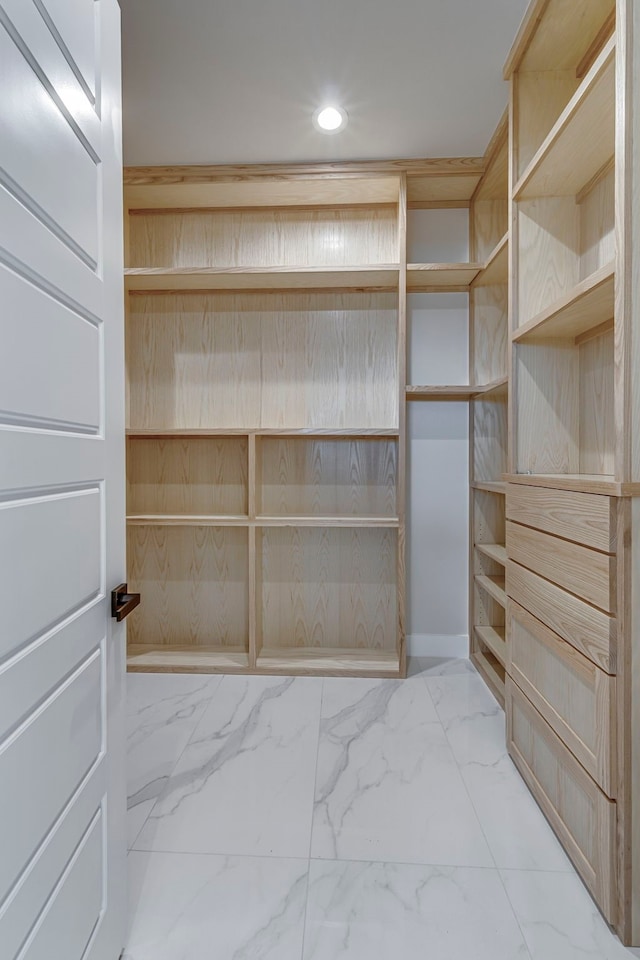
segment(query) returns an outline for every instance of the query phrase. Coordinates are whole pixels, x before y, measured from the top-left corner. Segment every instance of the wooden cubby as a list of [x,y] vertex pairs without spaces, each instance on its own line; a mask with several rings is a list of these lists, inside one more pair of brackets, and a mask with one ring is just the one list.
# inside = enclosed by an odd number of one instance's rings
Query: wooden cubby
[[404,672],[403,618],[405,313],[406,185],[401,175],[333,177],[329,187],[322,177],[286,180],[268,175],[228,179],[196,168],[175,168],[173,177],[153,171],[129,171],[126,178],[127,225],[128,519],[129,586],[145,598],[131,619],[129,665],[133,669],[332,673],[396,676]]

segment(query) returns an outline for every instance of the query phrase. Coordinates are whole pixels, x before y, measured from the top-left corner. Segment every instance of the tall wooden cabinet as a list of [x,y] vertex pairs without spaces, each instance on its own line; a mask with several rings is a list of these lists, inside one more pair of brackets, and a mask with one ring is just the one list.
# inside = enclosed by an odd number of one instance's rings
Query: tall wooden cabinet
[[511,84],[509,180],[510,200],[510,436],[506,504],[506,704],[508,743],[511,755],[608,921],[626,942],[640,942],[640,838],[637,825],[638,781],[638,595],[640,383],[639,183],[640,11],[634,0],[536,0],[531,5],[504,71]]

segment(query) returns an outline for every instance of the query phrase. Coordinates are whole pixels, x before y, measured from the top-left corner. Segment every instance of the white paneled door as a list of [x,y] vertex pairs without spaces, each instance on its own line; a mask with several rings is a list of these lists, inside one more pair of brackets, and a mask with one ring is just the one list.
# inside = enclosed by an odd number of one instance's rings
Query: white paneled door
[[125,876],[123,703],[124,689],[124,625],[112,620],[110,590],[124,579],[124,433],[120,59],[120,26],[117,0],[0,0],[0,960],[118,960],[124,942]]

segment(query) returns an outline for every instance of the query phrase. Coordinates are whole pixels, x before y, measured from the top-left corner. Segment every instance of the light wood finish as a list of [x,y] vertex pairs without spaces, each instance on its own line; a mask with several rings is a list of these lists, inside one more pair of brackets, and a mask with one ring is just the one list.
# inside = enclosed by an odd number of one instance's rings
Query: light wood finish
[[247,438],[165,438],[129,439],[127,454],[127,514],[132,515],[241,515],[246,517],[248,512],[247,459]]
[[506,570],[506,590],[509,597],[514,600],[607,673],[616,674],[617,633],[617,623],[614,617],[588,604],[582,600],[509,559]]
[[506,515],[511,520],[607,553],[615,553],[617,548],[616,501],[604,496],[534,487],[527,487],[509,482],[507,492]]
[[522,325],[514,333],[512,339],[516,342],[527,342],[544,341],[550,339],[576,338],[613,317],[614,301],[614,264],[611,262],[577,284],[573,289]]
[[501,565],[506,567],[507,557],[507,553],[505,545],[501,544],[487,543],[476,543],[476,549],[489,558],[495,561]]
[[604,334],[581,342],[579,349],[579,430],[580,473],[613,475],[615,471],[614,364],[614,330],[607,330]]
[[474,476],[476,481],[499,481],[507,467],[507,409],[506,398],[499,393],[495,393],[484,399],[476,399],[473,409],[473,450]]
[[510,754],[544,813],[561,840],[565,849],[608,920],[615,921],[615,882],[616,806],[601,790],[508,675],[506,685],[507,739]]
[[431,385],[424,386],[407,386],[406,391],[406,397],[407,401],[425,401],[429,400],[442,401],[446,400],[457,401],[469,401],[477,392],[477,387],[470,385],[450,385],[446,386],[440,385],[435,386]]
[[392,264],[373,267],[352,266],[318,267],[267,267],[261,268],[245,267],[223,268],[144,268],[130,269],[125,272],[125,287],[128,292],[161,293],[172,291],[178,293],[205,291],[231,291],[252,290],[261,292],[271,290],[369,290],[378,291],[398,288],[398,267]]
[[[396,383],[397,297],[392,294],[273,294],[261,294],[137,297],[130,304],[127,333],[131,430],[243,430],[398,429],[398,395]],[[302,379],[301,370],[310,372]]]
[[635,497],[640,496],[640,483],[625,483],[614,480],[614,476],[577,474],[510,474],[505,477],[509,483],[543,487],[553,489],[598,494],[610,497]]
[[488,649],[480,647],[471,654],[471,660],[498,702],[501,707],[505,708],[505,672],[500,663]]
[[407,287],[410,292],[455,292],[466,289],[483,267],[483,263],[429,263],[425,264],[407,264]]
[[164,646],[160,647],[153,644],[130,644],[128,648],[127,661],[127,671],[132,672],[186,673],[245,673],[250,665],[247,653],[242,650],[235,651],[231,648],[199,647],[190,647],[182,645],[176,647]]
[[534,0],[529,6],[505,64],[503,75],[507,81],[516,69],[523,71],[547,71],[553,68],[576,71],[587,53],[591,48],[615,9],[615,0],[592,0],[582,6],[577,24],[575,0]]
[[529,166],[579,86],[579,82],[573,71],[550,68],[539,72],[519,72],[512,82],[516,109],[515,113],[514,134],[513,169],[514,183],[519,180]]
[[323,437],[346,438],[370,438],[399,437],[399,430],[395,428],[388,429],[368,428],[269,428],[248,430],[241,428],[161,428],[129,428],[125,432],[128,437],[138,438],[157,437],[229,437],[233,436],[264,437]]
[[241,526],[246,527],[251,524],[246,515],[202,514],[141,514],[127,514],[127,524],[131,526],[180,526],[184,527],[221,526]]
[[614,115],[611,109],[614,93],[615,71],[615,39],[611,38],[607,43],[563,112],[515,186],[514,195],[516,200],[545,196],[576,195],[598,172],[614,153]]
[[505,627],[485,625],[481,626],[476,625],[474,629],[477,638],[484,647],[489,650],[504,668],[507,660],[507,653]]
[[257,673],[290,674],[317,676],[397,677],[401,676],[400,661],[397,652],[383,652],[370,651],[365,653],[360,649],[321,650],[317,648],[285,650],[281,648],[263,648],[257,662]]
[[507,285],[481,286],[472,287],[471,299],[473,346],[470,358],[472,382],[481,384],[504,379],[508,366],[507,351],[509,342],[507,316]]
[[131,646],[141,645],[159,647],[167,646],[248,648],[248,595],[247,588],[248,566],[247,530],[230,527],[135,526],[128,530],[128,584],[131,591],[141,593],[145,601],[128,618],[128,635]]
[[489,482],[487,481],[473,481],[471,485],[473,490],[484,491],[495,494],[502,495],[506,495],[506,483],[502,481]]
[[580,263],[580,278],[585,279],[615,260],[616,252],[615,225],[615,174],[612,166],[606,165],[593,182],[576,200],[580,208],[580,234],[579,241]]
[[258,542],[260,610],[262,629],[260,648],[352,648],[397,653],[397,536],[394,530],[274,527],[262,529]]
[[616,679],[598,669],[595,665],[513,601],[509,601],[507,611],[510,638],[508,672],[538,711],[606,794],[615,800],[617,786],[617,762],[615,713]]
[[590,603],[610,613],[616,613],[616,562],[615,557],[508,520],[506,531],[506,545],[509,558]]
[[408,253],[408,179],[404,174],[401,178],[398,208],[398,255],[401,268],[398,295],[397,385],[398,389],[398,423],[400,431],[400,440],[398,444],[397,483],[397,509],[400,522],[397,537],[396,563],[397,579],[397,640],[396,647],[399,661],[400,675],[406,678],[407,670],[406,618],[406,497],[407,471],[407,411],[404,394],[408,367],[407,347],[408,339],[407,261]]
[[502,607],[506,607],[505,579],[504,576],[476,576],[476,583],[484,590]]
[[486,286],[498,284],[506,284],[508,280],[508,236],[504,235],[491,252],[484,267],[477,276],[473,282],[475,286]]
[[397,515],[396,485],[397,481],[397,442],[393,440],[264,438],[259,439],[259,504],[258,513],[268,515],[297,516],[393,517]]

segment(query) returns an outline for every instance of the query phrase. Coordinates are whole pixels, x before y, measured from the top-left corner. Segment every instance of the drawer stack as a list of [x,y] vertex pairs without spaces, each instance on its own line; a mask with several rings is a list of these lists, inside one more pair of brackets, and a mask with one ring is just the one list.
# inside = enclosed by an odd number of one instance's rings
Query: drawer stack
[[615,920],[616,888],[615,852],[616,848],[616,663],[618,624],[616,615],[617,525],[617,502],[615,498],[510,483],[507,490],[506,523],[507,571],[507,672],[505,688],[508,746],[513,759],[608,920]]

